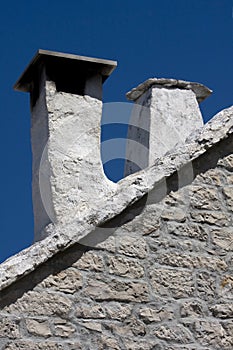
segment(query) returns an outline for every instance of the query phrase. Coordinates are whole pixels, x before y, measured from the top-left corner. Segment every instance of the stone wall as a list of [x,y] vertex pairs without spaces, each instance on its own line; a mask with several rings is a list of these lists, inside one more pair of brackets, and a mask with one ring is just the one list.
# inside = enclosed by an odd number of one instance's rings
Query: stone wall
[[107,239],[93,247],[77,244],[58,254],[32,272],[1,292],[0,307],[0,350],[53,350],[62,349],[66,350],[91,349],[158,350],[233,349],[233,304],[232,250],[233,172],[233,155],[228,155],[218,160],[216,167],[211,166],[214,158],[218,156],[218,151],[213,149],[205,161],[206,171],[199,169],[199,173],[191,184],[176,190],[179,186],[177,178],[167,181],[166,189],[170,193],[156,203],[148,196],[128,210],[120,218],[101,229],[110,233]]

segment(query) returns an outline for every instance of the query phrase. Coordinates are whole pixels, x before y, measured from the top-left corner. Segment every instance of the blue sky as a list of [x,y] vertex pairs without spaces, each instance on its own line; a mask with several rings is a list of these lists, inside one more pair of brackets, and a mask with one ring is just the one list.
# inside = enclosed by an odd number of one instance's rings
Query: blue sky
[[[32,57],[39,48],[72,53],[89,56],[118,60],[118,67],[106,83],[104,90],[104,102],[125,102],[125,92],[150,77],[170,77],[200,82],[211,88],[215,93],[201,105],[205,122],[220,110],[232,104],[233,78],[233,37],[232,0],[153,0],[95,1],[76,0],[66,1],[55,0],[25,1],[2,1],[0,15],[0,40],[1,44],[0,67],[1,72],[0,77],[1,91],[0,104],[1,126],[1,198],[0,261],[30,245],[33,239],[33,220],[31,194],[31,163],[29,95],[24,93],[14,92],[12,87]],[[106,139],[119,134],[106,129]]]

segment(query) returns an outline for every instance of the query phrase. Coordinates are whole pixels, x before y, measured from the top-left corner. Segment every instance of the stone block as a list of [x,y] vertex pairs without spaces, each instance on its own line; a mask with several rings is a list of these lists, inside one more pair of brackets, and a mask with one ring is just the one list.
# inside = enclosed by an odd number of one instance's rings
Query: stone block
[[131,305],[123,304],[116,302],[110,302],[106,303],[97,303],[99,304],[91,303],[78,303],[76,311],[76,314],[75,314],[77,318],[88,319],[109,319],[121,321],[129,317],[132,311],[132,307]]
[[233,186],[225,186],[223,189],[223,193],[226,199],[226,205],[229,210],[233,211]]
[[172,306],[157,306],[150,305],[146,306],[143,306],[139,308],[138,312],[137,312],[139,317],[144,323],[148,324],[154,322],[160,322],[169,321],[173,319],[175,317],[174,312]]
[[197,296],[204,300],[211,300],[216,297],[216,279],[215,275],[207,272],[198,272],[196,276],[196,286],[197,284],[196,290]]
[[205,256],[200,254],[187,254],[180,252],[170,250],[170,252],[165,252],[157,255],[156,260],[162,265],[170,265],[168,266],[187,268],[191,270],[196,269],[205,268],[211,271],[223,271],[227,269],[227,265],[224,260],[216,257],[210,256]]
[[68,338],[71,337],[76,330],[75,326],[71,323],[64,319],[56,319],[53,321],[54,331],[54,335],[58,337],[64,338]]
[[82,326],[88,329],[89,330],[96,332],[100,332],[101,334],[102,330],[102,326],[101,323],[97,322],[98,321],[93,322],[89,321],[81,321],[83,322],[78,323]]
[[207,308],[202,301],[193,299],[195,300],[191,300],[183,301],[180,303],[180,315],[182,318],[185,317],[203,317],[207,315]]
[[149,289],[147,284],[143,282],[134,282],[124,281],[115,278],[111,279],[97,277],[95,278],[88,278],[86,286],[83,291],[84,295],[88,296],[98,301],[105,301],[109,300],[122,301],[133,301],[140,302],[149,300]]
[[128,304],[122,304],[115,302],[111,302],[106,304],[105,305],[106,318],[119,321],[122,321],[126,319],[128,319],[131,314],[133,307],[132,305]]
[[78,318],[91,319],[103,319],[106,317],[106,313],[105,306],[101,304],[97,304],[89,303],[78,302],[77,305],[76,312],[75,316]]
[[165,208],[165,206],[162,212],[161,217],[165,220],[169,221],[184,222],[186,218],[187,210],[187,208],[181,208],[177,207],[176,209],[175,207],[169,208],[171,207]]
[[132,339],[124,339],[124,345],[126,350],[160,350],[164,349],[157,339],[151,340],[153,339],[147,339],[143,340],[137,339],[135,340],[131,338]]
[[118,239],[118,247],[119,245],[118,251],[121,255],[122,254],[132,257],[141,258],[141,259],[145,258],[148,254],[148,248],[145,239],[141,238],[142,237],[126,235],[124,236],[119,236]]
[[230,217],[223,212],[219,211],[192,211],[191,214],[191,216],[195,223],[196,222],[202,224],[206,224],[220,226],[220,227],[224,226],[228,226],[230,223]]
[[233,318],[233,304],[231,303],[221,303],[223,304],[218,304],[210,306],[209,308],[214,317],[225,319],[228,318]]
[[153,290],[154,294],[157,295],[175,298],[176,299],[182,298],[189,297],[193,296],[195,288],[192,273],[188,271],[184,270],[183,271],[174,269],[156,268],[150,271],[150,277]]
[[212,347],[215,349],[224,349],[228,350],[232,348],[233,344],[233,337],[228,335],[226,331],[222,326],[220,322],[216,321],[200,320],[196,320],[198,321],[193,322],[190,326],[195,337],[199,342],[201,345],[206,346]]
[[144,269],[140,262],[135,259],[130,259],[123,256],[109,256],[107,260],[108,269],[110,274],[113,274],[130,278],[134,278],[135,279],[140,278],[144,276]]
[[72,309],[72,302],[65,296],[58,293],[52,293],[41,291],[40,292],[36,291],[30,291],[24,295],[14,303],[4,309],[7,312],[12,313],[18,315],[43,316],[52,316],[56,315],[63,316],[67,316]]
[[104,271],[105,269],[104,261],[102,256],[91,251],[85,253],[84,254],[73,266],[79,268],[77,269],[85,270],[96,271],[96,272],[100,271]]
[[48,321],[45,319],[32,319],[28,318],[25,322],[26,322],[26,328],[27,330],[30,334],[39,336],[44,337],[50,337],[52,334]]
[[169,342],[179,343],[181,344],[190,343],[192,340],[192,335],[190,331],[186,328],[181,325],[177,324],[176,325],[172,324],[163,324],[163,325],[156,327],[153,329],[151,329],[151,334],[152,334],[162,340]]
[[233,156],[231,153],[230,155],[220,160],[219,160],[218,164],[221,168],[222,167],[231,172],[233,171]]
[[63,292],[68,294],[72,294],[74,293],[82,287],[82,276],[79,270],[74,268],[69,268],[64,271],[62,271],[55,275],[51,275],[47,278],[41,283],[41,287],[55,291]]
[[132,317],[125,320],[125,322],[120,324],[114,323],[113,322],[110,326],[111,330],[114,334],[120,335],[122,337],[133,337],[137,336],[144,337],[146,334],[146,328],[144,323],[140,320],[134,317]]
[[219,198],[218,191],[214,188],[199,186],[195,185],[197,186],[192,186],[192,191],[191,195],[190,202],[193,208],[211,210],[220,210],[221,208],[221,203]]
[[19,338],[20,336],[19,326],[20,318],[7,317],[3,316],[0,315],[0,338],[4,338],[13,339]]
[[217,186],[222,186],[223,183],[226,178],[226,176],[223,171],[217,168],[213,169],[211,169],[206,172],[201,174],[196,177],[196,181],[195,182],[208,185]]
[[107,239],[102,242],[97,244],[96,247],[96,248],[110,252],[115,253],[116,249],[116,237],[114,236],[109,236]]
[[171,222],[167,222],[167,224],[166,225],[168,234],[170,234],[174,235],[178,237],[188,237],[200,240],[201,241],[206,241],[208,237],[208,234],[206,230],[204,230],[204,228],[197,224],[190,224],[192,223],[186,224],[180,224]]
[[231,251],[233,247],[233,243],[232,239],[233,233],[233,228],[231,227],[224,227],[226,228],[214,229],[211,232],[211,240],[214,248],[223,250],[226,252]]
[[13,342],[7,344],[4,350],[48,350],[64,350],[64,349],[63,345],[56,342],[48,341],[50,342],[37,342],[29,340],[18,340],[18,341],[13,343]]
[[194,343],[184,346],[186,345],[165,345],[163,349],[164,350],[210,350],[209,348],[200,346],[200,344],[199,343],[193,344]]
[[101,343],[99,349],[100,350],[110,349],[115,350],[121,350],[118,339],[103,334],[101,338]]
[[218,289],[218,295],[222,298],[232,300],[233,298],[233,279],[232,275],[227,274],[223,276],[222,275],[219,282]]

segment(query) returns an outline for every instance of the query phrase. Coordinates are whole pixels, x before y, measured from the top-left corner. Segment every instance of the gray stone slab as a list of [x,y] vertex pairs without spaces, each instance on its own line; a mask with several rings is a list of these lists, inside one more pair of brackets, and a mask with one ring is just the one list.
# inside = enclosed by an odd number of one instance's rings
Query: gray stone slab
[[38,72],[38,71],[43,63],[47,65],[53,66],[54,69],[58,68],[55,74],[59,75],[65,72],[72,73],[72,76],[76,74],[83,74],[85,70],[85,72],[89,72],[90,75],[98,74],[102,75],[104,81],[108,78],[116,67],[118,63],[115,61],[83,56],[51,51],[39,49],[36,54],[31,61],[14,86],[14,89],[18,91],[28,92],[32,90],[33,85],[32,82],[35,82]]
[[165,78],[151,78],[140,84],[127,93],[126,96],[129,100],[135,101],[150,88],[153,86],[161,87],[174,88],[172,89],[177,88],[191,90],[195,93],[197,100],[199,103],[209,96],[212,92],[209,88],[199,83],[173,79]]

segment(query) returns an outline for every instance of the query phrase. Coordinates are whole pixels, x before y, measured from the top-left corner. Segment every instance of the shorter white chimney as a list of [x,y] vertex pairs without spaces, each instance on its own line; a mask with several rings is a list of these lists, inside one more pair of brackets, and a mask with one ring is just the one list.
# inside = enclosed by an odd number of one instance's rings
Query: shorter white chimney
[[197,129],[203,126],[203,120],[198,104],[211,94],[212,91],[203,85],[198,83],[184,81],[180,80],[160,78],[151,78],[130,91],[126,94],[127,98],[135,103],[129,124],[128,139],[126,153],[125,176],[154,164],[156,158],[160,157],[175,147],[182,144],[188,136]]

